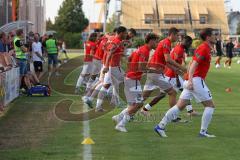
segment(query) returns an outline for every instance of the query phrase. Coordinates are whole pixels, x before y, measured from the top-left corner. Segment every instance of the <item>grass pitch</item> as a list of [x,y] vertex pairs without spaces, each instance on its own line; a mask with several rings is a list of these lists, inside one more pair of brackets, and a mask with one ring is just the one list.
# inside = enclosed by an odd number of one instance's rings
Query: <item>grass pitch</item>
[[[167,132],[168,138],[163,139],[153,132],[153,128],[161,119],[168,108],[167,98],[161,101],[151,112],[153,116],[148,118],[144,118],[137,114],[134,121],[127,124],[128,133],[120,133],[114,130],[114,126],[110,118],[115,114],[119,113],[121,109],[110,110],[108,103],[104,103],[108,113],[97,116],[89,121],[90,134],[95,143],[92,147],[91,155],[93,160],[146,160],[150,159],[163,160],[238,160],[240,156],[239,146],[240,146],[239,136],[240,128],[240,107],[239,103],[240,99],[240,83],[239,79],[240,65],[236,64],[237,58],[234,58],[232,69],[222,68],[216,70],[213,63],[206,82],[212,93],[216,108],[212,122],[208,130],[218,137],[214,139],[198,138],[199,127],[200,128],[201,117],[194,117],[190,123],[186,123],[170,124],[167,128]],[[72,102],[71,106],[63,111],[68,111],[75,116],[81,113],[83,109],[83,105],[81,101],[81,97],[73,94],[75,90],[73,86],[76,82],[80,69],[78,68],[82,63],[81,59],[77,58],[62,66],[61,71],[64,77],[56,78],[51,78],[54,94],[50,97],[27,97],[23,96],[19,98],[12,103],[8,112],[0,120],[0,160],[76,160],[83,159],[84,147],[81,143],[84,139],[83,132],[83,122],[78,119],[74,121],[62,121],[56,113],[55,106],[66,99]],[[200,104],[193,103],[193,108],[202,113],[203,108]],[[230,87],[233,91],[229,93],[224,90]],[[184,111],[181,116],[188,119]],[[95,114],[90,111],[89,114]]]

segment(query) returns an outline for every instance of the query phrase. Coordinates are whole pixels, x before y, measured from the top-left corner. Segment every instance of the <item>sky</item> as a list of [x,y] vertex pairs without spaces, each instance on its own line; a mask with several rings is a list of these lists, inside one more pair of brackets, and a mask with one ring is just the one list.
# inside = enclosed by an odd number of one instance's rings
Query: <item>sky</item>
[[[98,22],[99,16],[98,16],[100,12],[101,6],[100,4],[95,4],[94,1],[96,0],[83,0],[83,10],[85,14],[85,15],[89,20],[90,18],[90,22]],[[53,22],[55,18],[53,17],[57,16],[58,10],[60,6],[64,0],[46,0],[46,15],[47,19],[50,18]],[[231,5],[233,10],[236,11],[240,11],[240,0],[231,0]],[[109,18],[114,13],[115,9],[115,0],[111,0],[110,5],[110,9]],[[54,6],[56,7],[53,7]]]

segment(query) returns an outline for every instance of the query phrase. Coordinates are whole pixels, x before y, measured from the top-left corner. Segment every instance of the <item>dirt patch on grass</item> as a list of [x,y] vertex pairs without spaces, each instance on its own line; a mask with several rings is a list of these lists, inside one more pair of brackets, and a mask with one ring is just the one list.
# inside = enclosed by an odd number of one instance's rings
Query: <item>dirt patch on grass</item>
[[41,144],[41,141],[45,138],[60,125],[59,121],[55,118],[53,110],[53,106],[49,106],[38,104],[31,105],[28,103],[20,103],[15,102],[6,116],[1,119],[0,126],[0,149],[26,148],[25,147],[29,148],[35,147]]

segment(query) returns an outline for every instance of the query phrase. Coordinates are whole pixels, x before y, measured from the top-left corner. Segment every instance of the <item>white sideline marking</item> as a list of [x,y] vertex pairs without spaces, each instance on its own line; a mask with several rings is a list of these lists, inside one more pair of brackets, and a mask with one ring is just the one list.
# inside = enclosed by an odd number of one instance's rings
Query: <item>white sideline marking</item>
[[[83,147],[83,160],[92,160],[92,149],[91,145],[83,145],[84,149]],[[90,130],[89,121],[83,121],[83,134],[84,138],[90,137]],[[87,110],[88,112],[87,106],[83,105],[83,112],[87,113],[85,114],[84,115],[84,119],[88,119],[88,115]]]

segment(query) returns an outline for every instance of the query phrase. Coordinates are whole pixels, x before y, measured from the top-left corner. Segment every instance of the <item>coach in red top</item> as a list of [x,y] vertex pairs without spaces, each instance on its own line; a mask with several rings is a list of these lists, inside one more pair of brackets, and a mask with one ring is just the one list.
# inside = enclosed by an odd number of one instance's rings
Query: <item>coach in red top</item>
[[155,131],[162,137],[167,137],[164,130],[167,124],[177,116],[186,106],[193,97],[197,100],[202,103],[205,108],[202,116],[201,127],[199,135],[201,137],[207,137],[211,138],[216,136],[210,134],[207,132],[208,126],[211,121],[215,106],[212,100],[212,95],[205,82],[206,77],[210,67],[211,57],[211,52],[216,42],[216,37],[212,28],[208,28],[201,30],[200,37],[204,42],[197,48],[194,54],[193,59],[188,72],[188,81],[184,81],[184,89],[180,96],[180,97],[176,105],[167,111],[161,122],[155,127]]

